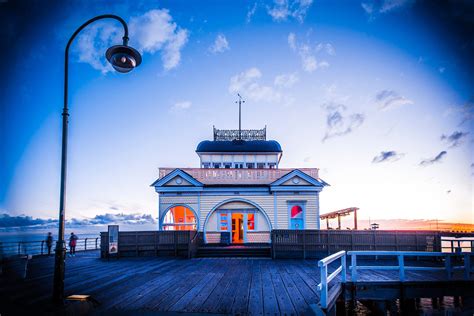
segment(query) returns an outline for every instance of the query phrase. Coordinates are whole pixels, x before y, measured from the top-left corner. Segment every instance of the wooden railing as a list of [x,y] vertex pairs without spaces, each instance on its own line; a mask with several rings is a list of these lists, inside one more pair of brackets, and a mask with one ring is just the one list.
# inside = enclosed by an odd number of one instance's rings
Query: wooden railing
[[[119,231],[118,254],[121,257],[159,256],[188,257],[190,244],[191,241],[195,235],[196,231],[133,231],[135,232]],[[107,257],[108,249],[108,232],[101,232],[101,257],[103,258]]]
[[[462,269],[464,272],[465,279],[470,279],[471,270],[470,261],[470,257],[474,255],[473,253],[467,253],[463,254],[464,260],[464,266],[453,266],[451,258],[454,256],[460,256],[448,253],[436,252],[421,252],[411,251],[407,252],[395,251],[348,251],[346,255],[351,256],[351,282],[358,282],[358,270],[368,269],[373,270],[399,270],[399,282],[405,282],[406,280],[405,271],[409,270],[424,271],[445,271],[448,279],[451,279],[454,270]],[[382,256],[395,257],[398,259],[398,265],[392,266],[357,266],[357,256],[375,256],[378,258]],[[438,257],[444,259],[444,267],[422,266],[405,266],[405,257]]]
[[[368,251],[416,251],[441,252],[441,235],[446,234],[435,231],[407,231],[385,230],[278,230],[273,230],[271,236],[273,258],[321,258],[342,250],[349,251],[367,250]],[[474,236],[474,234],[456,234],[456,236]]]
[[[331,255],[319,261],[318,265],[320,269],[321,283],[318,284],[317,289],[320,293],[320,306],[324,309],[328,309],[329,303],[335,301],[335,299],[339,294],[339,288],[336,286],[332,288],[331,292],[328,291],[329,287],[329,283],[333,280],[341,273],[341,282],[344,283],[346,282],[346,251],[341,251]],[[333,272],[328,276],[328,265],[338,259],[342,260],[341,261],[341,265]]]

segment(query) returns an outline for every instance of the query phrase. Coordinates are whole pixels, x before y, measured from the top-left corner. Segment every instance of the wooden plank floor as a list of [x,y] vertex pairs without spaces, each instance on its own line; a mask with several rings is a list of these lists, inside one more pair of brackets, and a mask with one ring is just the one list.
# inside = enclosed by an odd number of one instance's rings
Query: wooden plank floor
[[[250,314],[254,315],[275,314],[301,315],[307,311],[309,305],[319,301],[316,285],[321,281],[316,260],[277,260],[253,258],[199,258],[195,259],[137,258],[122,258],[118,260],[101,260],[97,252],[83,252],[72,258],[67,258],[65,291],[67,295],[76,294],[88,294],[100,302],[99,311],[113,313],[119,311],[152,311],[194,313],[237,314]],[[14,311],[18,308],[23,310],[43,310],[50,303],[54,257],[40,257],[30,261],[27,279],[19,281],[8,281],[4,278],[0,279],[0,315],[9,315],[4,311]],[[397,280],[398,276],[397,271],[377,271],[367,270],[360,272],[360,281],[378,281]],[[445,280],[445,274],[419,271],[414,272],[408,271],[406,275],[409,281],[436,281]]]

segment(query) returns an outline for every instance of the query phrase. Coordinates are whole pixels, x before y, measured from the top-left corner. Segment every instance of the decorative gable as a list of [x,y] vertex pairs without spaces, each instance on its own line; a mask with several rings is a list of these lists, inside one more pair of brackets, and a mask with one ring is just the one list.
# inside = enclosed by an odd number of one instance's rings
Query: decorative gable
[[323,187],[329,185],[321,179],[316,179],[301,171],[296,169],[270,184],[271,191],[296,191],[294,190],[303,191],[321,191]]
[[312,184],[298,176],[295,176],[282,183],[281,186],[292,186],[296,185],[301,186],[307,186],[312,185]]
[[187,173],[180,169],[176,169],[165,176],[155,181],[151,186],[155,187],[155,192],[162,192],[185,191],[202,191],[203,184],[197,180]]

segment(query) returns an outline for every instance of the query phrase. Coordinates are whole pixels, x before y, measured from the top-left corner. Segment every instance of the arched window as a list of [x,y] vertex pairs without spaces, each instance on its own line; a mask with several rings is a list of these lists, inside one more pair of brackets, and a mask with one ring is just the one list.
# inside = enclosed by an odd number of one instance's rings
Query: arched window
[[165,215],[163,219],[163,223],[162,224],[163,230],[196,230],[197,226],[197,221],[194,212],[190,209],[184,206],[176,206],[169,209]]

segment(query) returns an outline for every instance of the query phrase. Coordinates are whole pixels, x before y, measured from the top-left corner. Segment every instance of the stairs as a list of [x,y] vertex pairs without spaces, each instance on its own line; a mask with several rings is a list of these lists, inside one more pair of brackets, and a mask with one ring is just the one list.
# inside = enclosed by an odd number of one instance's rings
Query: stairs
[[229,245],[231,246],[219,245],[220,244],[214,245],[209,244],[201,246],[197,250],[196,256],[201,258],[206,257],[266,257],[271,258],[271,248],[269,244],[257,245]]

